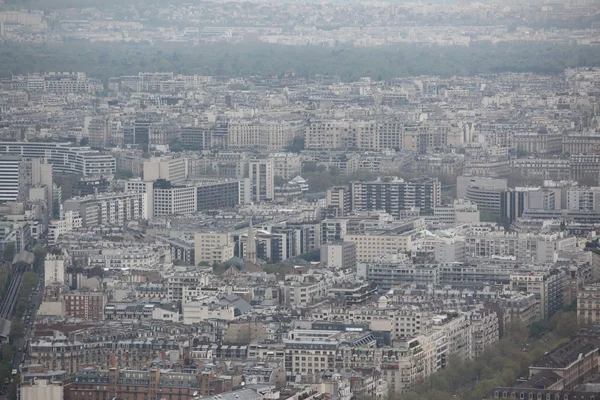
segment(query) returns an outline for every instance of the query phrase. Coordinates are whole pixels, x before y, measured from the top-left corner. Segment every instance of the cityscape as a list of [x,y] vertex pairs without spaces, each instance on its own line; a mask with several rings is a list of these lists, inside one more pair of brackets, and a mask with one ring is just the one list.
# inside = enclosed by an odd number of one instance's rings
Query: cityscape
[[600,400],[600,0],[317,1],[261,0],[0,0],[0,400],[488,400],[502,398],[525,400]]

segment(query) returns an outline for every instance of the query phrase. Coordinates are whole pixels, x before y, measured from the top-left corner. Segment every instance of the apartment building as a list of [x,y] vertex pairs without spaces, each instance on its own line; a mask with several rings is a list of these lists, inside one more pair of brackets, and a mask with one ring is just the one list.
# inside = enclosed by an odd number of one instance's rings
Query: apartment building
[[80,146],[75,146],[71,143],[43,142],[0,142],[0,152],[9,155],[21,156],[25,158],[31,158],[46,159],[48,164],[52,164],[53,168],[56,172],[71,173],[78,173],[84,175],[91,175],[114,174],[116,166],[116,161],[111,155],[101,153],[88,147]]
[[267,157],[273,161],[273,172],[275,176],[278,176],[286,180],[290,180],[297,176],[301,173],[302,169],[301,159],[298,154],[290,153],[272,153]]
[[249,178],[243,179],[224,179],[206,180],[195,182],[197,194],[197,210],[203,210],[233,208],[239,205],[250,203],[251,187]]
[[63,310],[66,315],[76,319],[96,321],[104,320],[104,309],[108,300],[107,294],[103,292],[85,291],[74,291],[72,292],[66,292],[60,295]]
[[382,210],[394,216],[399,217],[401,211],[418,208],[421,215],[429,215],[433,213],[434,207],[441,205],[441,185],[438,179],[425,178],[417,180],[407,181],[396,178],[385,178],[370,182],[350,182],[350,189],[351,207],[352,211],[371,211]]
[[187,170],[184,158],[170,156],[172,157],[153,157],[146,161],[144,161],[143,168],[143,181],[154,181],[162,179],[170,182],[174,185],[181,184],[187,178]]
[[356,254],[356,244],[351,241],[345,241],[341,242],[337,242],[331,243],[321,246],[320,253],[320,261],[330,268],[343,269],[356,269],[356,263],[357,259]]
[[228,144],[230,148],[242,148],[244,149],[253,148],[270,151],[278,151],[282,150],[292,142],[295,137],[302,136],[304,126],[301,121],[293,121],[295,122],[256,119],[248,120],[235,119],[228,122]]
[[234,244],[229,233],[207,232],[196,232],[194,236],[195,250],[195,257],[194,264],[205,263],[209,265],[220,264],[225,262],[234,256]]
[[197,197],[197,188],[194,186],[178,186],[172,185],[170,181],[159,179],[153,183],[153,198],[152,203],[153,209],[152,216],[182,215],[194,213],[197,209],[198,204]]
[[104,225],[123,225],[128,221],[147,218],[147,207],[146,196],[141,193],[108,193],[100,195],[94,195],[70,199],[64,202],[63,208],[65,212],[72,211],[78,213],[81,218],[81,226],[86,227]]
[[57,255],[52,253],[48,253],[44,261],[44,284],[45,286],[57,284],[60,285],[64,285],[66,281],[66,268],[65,264],[66,258],[63,254]]
[[274,191],[274,177],[273,160],[269,159],[264,160],[253,160],[248,163],[249,171],[249,175],[251,187],[251,201],[255,203],[259,203],[263,201],[274,199],[275,194]]
[[585,337],[577,337],[570,342],[562,344],[533,362],[529,368],[529,376],[532,377],[538,373],[545,371],[550,371],[560,376],[563,380],[563,386],[565,390],[572,390],[577,386],[586,382],[593,376],[597,374],[599,369],[599,345],[597,340]]
[[372,262],[386,255],[396,255],[409,252],[411,249],[411,235],[396,234],[384,231],[377,231],[376,230],[366,232],[362,234],[346,234],[343,240],[354,243],[356,251],[356,260],[359,262]]
[[600,320],[600,284],[589,284],[580,289],[577,296],[577,313],[578,319],[582,324],[591,325],[597,324]]

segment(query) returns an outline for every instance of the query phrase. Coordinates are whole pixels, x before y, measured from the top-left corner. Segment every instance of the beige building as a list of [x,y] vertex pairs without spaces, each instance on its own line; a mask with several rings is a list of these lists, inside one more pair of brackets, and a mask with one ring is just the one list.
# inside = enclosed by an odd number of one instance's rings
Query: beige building
[[234,253],[234,244],[229,233],[207,232],[198,232],[194,234],[195,252],[195,258],[194,263],[197,265],[202,262],[211,265],[215,263],[223,263],[233,257]]
[[22,385],[20,388],[20,398],[24,400],[62,400],[64,397],[64,392],[62,383],[58,382],[54,383],[43,379],[36,379],[29,385]]
[[299,154],[289,153],[273,153],[269,155],[269,159],[273,160],[273,167],[274,175],[282,178],[288,180],[292,179],[301,173],[301,160]]
[[296,136],[301,136],[303,131],[303,124],[299,122],[291,122],[264,120],[234,120],[229,122],[228,127],[228,141],[229,147],[245,149],[253,148],[270,151],[275,151],[282,150],[291,143]]
[[320,250],[320,259],[327,267],[339,269],[345,268],[356,269],[356,246],[353,242],[344,241],[342,242],[331,243],[322,246]]
[[410,251],[412,245],[410,235],[399,235],[380,233],[368,233],[363,234],[346,234],[343,241],[353,242],[356,247],[356,260],[359,262],[371,262],[386,254],[396,254]]
[[589,324],[591,325],[600,323],[600,284],[596,283],[596,284],[585,285],[579,292],[577,298],[577,314],[579,322],[583,324]]
[[170,157],[154,157],[144,162],[143,169],[143,177],[144,181],[154,181],[160,179],[164,179],[169,181],[173,184],[178,184],[182,182],[186,179],[186,172],[187,172],[185,160],[184,158]]

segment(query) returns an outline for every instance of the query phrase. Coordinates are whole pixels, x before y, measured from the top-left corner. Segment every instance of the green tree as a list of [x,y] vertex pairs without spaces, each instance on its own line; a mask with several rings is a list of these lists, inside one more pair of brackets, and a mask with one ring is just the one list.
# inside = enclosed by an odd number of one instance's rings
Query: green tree
[[12,262],[13,259],[15,255],[16,249],[15,243],[11,242],[10,242],[5,245],[2,253],[2,257],[5,262]]
[[284,178],[278,175],[275,175],[274,178],[274,185],[277,186],[282,186],[286,184],[287,182]]
[[2,345],[2,360],[5,360],[10,362],[12,360],[14,353],[13,349],[11,345],[7,343],[6,343]]

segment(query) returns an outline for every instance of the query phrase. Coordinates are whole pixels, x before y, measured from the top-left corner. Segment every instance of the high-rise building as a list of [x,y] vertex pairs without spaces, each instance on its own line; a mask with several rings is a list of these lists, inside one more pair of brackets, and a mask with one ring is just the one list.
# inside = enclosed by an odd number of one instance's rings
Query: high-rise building
[[270,200],[274,198],[274,176],[273,161],[269,159],[264,160],[253,160],[249,162],[249,176],[252,187],[251,192],[251,200],[256,203],[267,200]]
[[174,185],[182,183],[186,178],[186,167],[184,158],[172,157],[154,157],[144,162],[143,171],[143,179],[146,181],[154,181],[159,179],[163,179],[169,181]]
[[229,233],[209,232],[196,232],[194,236],[195,248],[195,258],[194,262],[197,266],[200,263],[206,263],[209,265],[216,263],[222,263],[229,260],[234,254],[234,244]]
[[64,285],[66,280],[65,277],[66,268],[65,270],[65,258],[61,255],[56,255],[48,252],[44,261],[44,283],[46,286],[55,284]]
[[0,202],[16,201],[19,195],[20,181],[19,176],[21,157],[15,156],[8,156],[4,155],[0,157]]
[[20,156],[2,155],[0,158],[0,202],[36,200],[40,200],[44,201],[48,208],[48,210],[52,210],[53,196],[52,165],[41,159],[27,159]]
[[415,208],[419,208],[422,215],[432,215],[434,207],[441,205],[441,185],[438,179],[430,178],[426,178],[408,181],[396,178],[387,177],[370,182],[350,182],[351,211],[370,211],[383,210],[391,215],[399,216],[401,210],[407,210]]
[[197,211],[197,188],[194,186],[174,186],[168,181],[160,179],[154,182],[153,189],[153,198],[152,202],[153,208],[152,216],[157,216],[174,215],[178,214],[183,215]]

